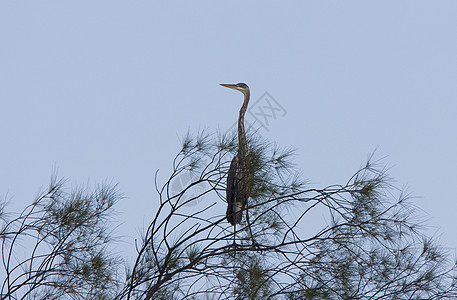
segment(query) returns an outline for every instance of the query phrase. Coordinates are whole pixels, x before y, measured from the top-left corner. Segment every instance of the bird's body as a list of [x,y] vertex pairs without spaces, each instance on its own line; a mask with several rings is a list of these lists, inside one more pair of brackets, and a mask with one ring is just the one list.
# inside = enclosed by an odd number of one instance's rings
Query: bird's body
[[240,172],[238,155],[233,158],[230,166],[227,178],[226,198],[228,204],[227,206],[226,217],[229,223],[233,225],[241,223],[242,215],[242,211],[245,205],[245,201],[240,201],[242,197],[237,191],[240,183],[239,176]]
[[241,223],[242,218],[242,214],[251,192],[253,181],[253,174],[252,167],[248,151],[244,125],[244,116],[249,102],[250,96],[249,87],[243,83],[239,83],[237,84],[222,84],[220,85],[241,91],[244,95],[244,102],[240,110],[238,122],[238,152],[231,162],[227,178],[226,198],[227,202],[227,208],[226,217],[228,222],[233,225]]

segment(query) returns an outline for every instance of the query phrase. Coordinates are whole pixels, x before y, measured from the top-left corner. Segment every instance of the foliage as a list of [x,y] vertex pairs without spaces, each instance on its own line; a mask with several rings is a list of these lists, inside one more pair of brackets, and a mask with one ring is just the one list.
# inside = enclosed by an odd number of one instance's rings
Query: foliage
[[[125,271],[125,280],[121,279],[118,264],[121,260],[111,255],[109,247],[110,235],[106,221],[114,203],[120,197],[115,188],[104,185],[91,192],[78,189],[66,195],[63,188],[64,182],[53,180],[49,190],[10,222],[3,214],[4,225],[1,229],[3,266],[7,276],[3,283],[1,297],[14,299],[23,296],[30,298],[115,299],[404,299],[452,299],[457,297],[456,265],[437,243],[423,234],[422,224],[407,196],[393,186],[385,168],[370,156],[365,164],[345,183],[318,188],[304,182],[292,163],[294,151],[277,147],[253,135],[247,136],[254,177],[253,190],[241,224],[233,228],[225,219],[225,191],[226,177],[231,159],[238,149],[235,135],[212,135],[202,132],[195,136],[187,135],[179,152],[173,161],[171,176],[160,186],[156,175],[157,208],[148,226],[136,243],[136,259]],[[27,243],[34,245],[22,261],[16,254],[19,243]],[[322,224],[310,224],[316,215],[322,216]],[[182,187],[183,178],[190,180]]]
[[73,299],[110,299],[115,291],[117,282],[115,270],[118,263],[118,258],[111,256],[107,250],[107,246],[110,241],[110,232],[107,232],[107,223],[114,204],[121,196],[116,190],[116,186],[101,185],[90,191],[85,188],[77,188],[67,193],[65,187],[65,181],[53,177],[47,191],[38,196],[36,200],[18,215],[10,218],[4,218],[0,233],[2,248],[2,262],[3,269],[1,274],[5,276],[1,288],[1,299],[60,299],[64,297],[69,297]]
[[[408,203],[408,198],[392,186],[384,168],[373,162],[372,156],[345,184],[314,188],[301,181],[291,162],[294,153],[289,149],[282,150],[253,136],[249,137],[249,149],[255,175],[253,191],[241,226],[232,228],[224,218],[225,179],[231,157],[236,153],[236,142],[233,136],[220,135],[215,138],[203,132],[194,137],[188,135],[184,140],[182,149],[175,158],[172,174],[163,186],[157,189],[160,205],[143,238],[135,265],[129,271],[129,283],[119,297],[151,299],[157,295],[170,299],[219,299],[223,298],[248,299],[336,299],[451,298],[456,296],[455,265],[451,263],[445,253],[431,240],[422,235],[412,207]],[[325,215],[328,222],[314,232],[309,227],[307,217],[315,212]],[[170,187],[185,172],[192,172],[194,180],[176,194]]]

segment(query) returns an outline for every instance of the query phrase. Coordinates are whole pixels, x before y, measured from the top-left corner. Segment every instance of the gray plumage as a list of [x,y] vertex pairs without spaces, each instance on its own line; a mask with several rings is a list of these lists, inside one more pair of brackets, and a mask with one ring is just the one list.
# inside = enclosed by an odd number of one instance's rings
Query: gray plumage
[[227,206],[226,217],[228,222],[233,225],[241,223],[243,211],[247,204],[251,192],[253,181],[253,172],[248,150],[244,124],[244,116],[246,112],[250,97],[249,87],[243,83],[239,83],[237,84],[221,84],[222,86],[238,90],[244,94],[244,101],[239,113],[238,124],[238,152],[231,162],[227,178],[226,198],[227,202]]

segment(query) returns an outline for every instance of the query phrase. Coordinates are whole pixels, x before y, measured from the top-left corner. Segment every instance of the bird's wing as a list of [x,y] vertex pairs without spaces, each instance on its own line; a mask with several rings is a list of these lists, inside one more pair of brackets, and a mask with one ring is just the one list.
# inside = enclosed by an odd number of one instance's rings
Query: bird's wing
[[237,197],[238,176],[237,175],[239,164],[238,156],[235,156],[232,161],[229,170],[227,178],[226,197],[227,202],[227,206],[226,217],[229,223],[233,225],[236,223],[235,211],[235,207],[234,207]]
[[234,203],[236,199],[236,194],[238,182],[238,178],[237,173],[239,162],[238,156],[235,156],[232,160],[229,170],[227,178],[226,197],[227,201],[229,205]]

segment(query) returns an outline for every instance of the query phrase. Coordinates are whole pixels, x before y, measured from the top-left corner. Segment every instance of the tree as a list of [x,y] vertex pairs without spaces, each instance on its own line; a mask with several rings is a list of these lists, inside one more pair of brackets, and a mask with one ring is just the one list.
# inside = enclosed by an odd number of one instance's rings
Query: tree
[[[54,197],[52,188],[14,221],[9,221],[2,229],[4,262],[20,236],[31,236],[42,244],[57,245],[57,231],[62,230],[69,246],[47,252],[43,251],[13,266],[12,257],[6,267],[8,278],[3,282],[2,298],[33,293],[52,296],[56,291],[73,298],[82,299],[86,296],[102,299],[387,299],[451,299],[457,297],[456,265],[434,241],[424,235],[422,225],[406,195],[392,185],[386,169],[372,157],[345,183],[321,188],[314,187],[301,180],[301,172],[296,172],[292,163],[294,152],[289,149],[281,149],[253,135],[249,136],[249,149],[254,170],[254,185],[245,213],[250,215],[249,223],[244,220],[233,233],[233,227],[225,220],[225,183],[230,161],[237,149],[236,140],[231,136],[200,133],[195,137],[188,135],[183,141],[183,147],[173,161],[171,176],[160,186],[156,175],[157,209],[141,238],[135,245],[137,253],[135,262],[122,275],[118,258],[110,256],[108,233],[103,222],[119,194],[114,188],[104,187],[84,196],[77,197],[57,193]],[[46,276],[37,271],[36,259],[48,262],[52,270],[63,270],[61,275],[48,271]],[[90,199],[90,208],[86,215],[79,212],[83,205],[73,204],[72,209],[66,207],[76,199]],[[315,214],[324,215],[325,222],[310,227],[309,216]],[[176,190],[176,181],[182,183],[182,177],[191,178],[187,184]],[[105,233],[101,239],[94,235],[94,224]],[[50,219],[52,231],[41,222],[43,218]],[[36,222],[21,231],[12,228],[20,228],[19,224],[32,224],[32,219]],[[71,217],[65,211],[72,211],[77,217]],[[17,270],[25,265],[22,274]],[[38,279],[29,280],[32,275]]]
[[[110,233],[107,229],[113,206],[122,196],[117,192],[116,187],[104,184],[91,190],[81,187],[68,192],[63,179],[59,180],[54,175],[48,189],[39,196],[17,216],[2,214],[0,235],[2,246],[2,266],[1,299],[61,299],[65,297],[75,299],[108,299],[116,295],[111,292],[117,290],[116,267],[119,263],[119,259],[109,254]],[[4,213],[5,202],[1,209]]]
[[[289,149],[283,150],[250,136],[249,145],[255,175],[253,189],[246,211],[250,216],[250,223],[245,222],[234,232],[223,216],[224,209],[217,205],[224,202],[225,179],[231,157],[236,151],[236,141],[226,136],[212,137],[203,133],[195,137],[188,136],[184,141],[182,149],[174,160],[172,174],[163,186],[157,189],[160,205],[138,248],[138,258],[129,272],[129,282],[119,297],[153,299],[233,298],[238,299],[339,299],[452,298],[457,296],[455,271],[456,267],[436,244],[422,234],[412,206],[408,205],[408,197],[395,189],[386,173],[386,169],[373,162],[373,156],[344,184],[320,188],[308,187],[293,170],[291,162],[293,152]],[[316,211],[327,214],[328,223],[314,232],[307,229],[307,216]],[[177,193],[172,193],[173,181],[185,172],[192,172],[195,179]],[[202,202],[191,211],[187,206],[193,202],[198,201],[204,196],[212,201],[202,206]],[[207,186],[204,190],[192,191],[198,186]]]

